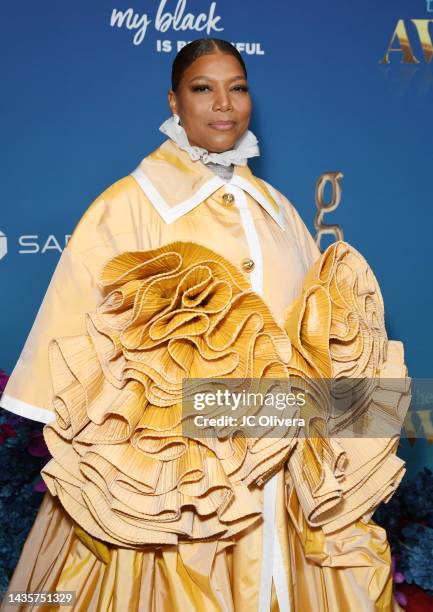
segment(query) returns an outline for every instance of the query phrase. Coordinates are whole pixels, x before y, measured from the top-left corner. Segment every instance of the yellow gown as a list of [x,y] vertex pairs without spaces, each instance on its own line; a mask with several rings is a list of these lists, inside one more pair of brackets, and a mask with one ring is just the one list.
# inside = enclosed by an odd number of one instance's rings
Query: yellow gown
[[[41,472],[48,488],[9,585],[9,591],[75,591],[73,610],[86,611],[302,611],[398,611],[392,592],[390,551],[384,530],[370,519],[376,507],[392,495],[404,474],[404,463],[396,455],[398,431],[411,397],[402,343],[387,339],[381,291],[365,259],[346,242],[337,242],[321,254],[295,208],[280,191],[253,175],[249,167],[236,165],[232,179],[227,183],[168,139],[141,162],[134,172],[111,185],[86,211],[62,254],[35,321],[0,403],[7,410],[46,423],[43,434],[53,457]],[[307,436],[291,429],[281,436],[208,438],[183,436],[182,382],[183,378],[289,379],[300,388],[312,388],[316,399],[305,413]],[[362,393],[355,414],[369,436],[325,435],[329,423],[324,382],[345,377],[373,382]],[[36,602],[10,607],[5,597],[1,609],[38,610]],[[343,425],[349,414],[345,412],[334,425]]]

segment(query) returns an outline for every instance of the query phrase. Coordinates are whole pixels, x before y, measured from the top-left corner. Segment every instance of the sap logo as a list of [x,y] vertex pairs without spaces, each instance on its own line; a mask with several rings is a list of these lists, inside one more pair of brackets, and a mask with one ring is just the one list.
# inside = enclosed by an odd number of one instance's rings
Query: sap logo
[[[40,240],[39,235],[21,235],[18,241],[21,248],[18,252],[21,254],[33,254],[40,253],[44,254],[48,251],[56,251],[61,253],[63,249],[59,241],[55,235],[50,235],[44,240]],[[64,246],[66,246],[71,235],[64,235]]]
[[0,232],[0,260],[7,255],[7,238],[5,234],[1,231]]

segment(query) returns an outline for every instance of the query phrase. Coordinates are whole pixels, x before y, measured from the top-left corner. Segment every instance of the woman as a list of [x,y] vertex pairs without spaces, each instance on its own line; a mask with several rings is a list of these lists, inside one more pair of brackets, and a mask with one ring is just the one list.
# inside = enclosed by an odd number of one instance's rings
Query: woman
[[[59,262],[34,325],[2,398],[3,408],[46,423],[44,435],[53,458],[41,472],[48,489],[9,586],[10,591],[75,591],[74,610],[274,610],[398,610],[393,600],[389,548],[384,531],[369,519],[377,505],[390,497],[404,473],[403,462],[395,456],[397,435],[371,439],[323,436],[317,424],[325,422],[322,400],[308,422],[310,437],[271,435],[256,443],[241,437],[218,441],[182,436],[181,378],[288,378],[310,384],[315,378],[368,377],[377,383],[361,404],[365,415],[377,414],[382,409],[401,421],[407,404],[408,388],[389,388],[389,378],[405,379],[402,343],[388,341],[383,323],[383,305],[377,283],[365,260],[346,243],[338,242],[321,255],[298,213],[283,194],[251,173],[246,160],[259,154],[256,138],[248,128],[252,108],[244,62],[232,44],[219,39],[200,39],[187,44],[174,59],[169,104],[172,115],[159,129],[169,137],[130,174],[110,186],[85,212]],[[38,609],[37,604],[22,604],[19,610]]]

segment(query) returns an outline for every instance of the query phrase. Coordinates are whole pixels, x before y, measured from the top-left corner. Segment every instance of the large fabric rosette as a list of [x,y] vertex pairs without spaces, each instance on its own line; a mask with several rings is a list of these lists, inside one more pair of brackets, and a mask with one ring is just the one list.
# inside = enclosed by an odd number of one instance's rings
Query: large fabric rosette
[[[380,423],[401,422],[407,407],[408,388],[401,344],[387,340],[383,317],[383,301],[376,280],[364,259],[348,244],[339,241],[327,249],[306,276],[302,295],[286,308],[284,329],[277,325],[263,299],[252,290],[246,277],[221,255],[195,242],[177,241],[153,250],[123,253],[107,262],[100,274],[101,303],[95,312],[86,313],[86,335],[52,339],[49,352],[54,394],[55,420],[44,427],[44,437],[53,458],[41,472],[51,494],[56,495],[81,531],[105,542],[124,547],[232,537],[261,519],[262,507],[254,491],[285,464],[288,512],[298,526],[302,519],[329,532],[373,511],[377,504],[391,495],[403,473],[403,464],[395,455],[398,433],[367,441],[364,436],[348,437],[340,433],[353,420],[364,423],[381,415]],[[308,393],[305,432],[290,427],[284,432],[255,437],[236,431],[223,435],[186,436],[182,387],[185,378],[216,381],[226,379],[249,381],[286,380]],[[329,379],[361,379],[355,401],[335,417]]]
[[378,282],[365,259],[352,247],[342,240],[330,246],[310,269],[304,280],[302,294],[285,310],[285,329],[292,342],[292,354],[289,370],[294,387],[306,388],[309,395],[306,429],[287,465],[286,475],[287,491],[287,508],[300,533],[305,534],[305,522],[311,527],[320,527],[325,535],[341,529],[360,519],[367,522],[380,502],[387,502],[405,474],[404,462],[395,455],[400,432],[411,398],[410,385],[401,342],[388,340],[385,325],[383,300]]
[[127,547],[149,544],[175,543],[180,539],[197,539],[232,536],[260,519],[262,508],[248,486],[262,483],[286,461],[297,439],[293,428],[285,436],[251,437],[237,431],[223,435],[185,437],[182,388],[183,378],[254,380],[288,379],[287,365],[291,355],[291,343],[285,332],[277,325],[264,301],[251,289],[247,280],[233,265],[218,254],[196,243],[177,241],[154,250],[124,253],[109,261],[101,272],[99,281],[104,297],[96,311],[86,315],[87,335],[53,339],[49,351],[54,393],[55,420],[44,427],[44,437],[53,458],[43,469],[42,475],[51,493],[58,496],[66,510],[84,531],[106,542]]

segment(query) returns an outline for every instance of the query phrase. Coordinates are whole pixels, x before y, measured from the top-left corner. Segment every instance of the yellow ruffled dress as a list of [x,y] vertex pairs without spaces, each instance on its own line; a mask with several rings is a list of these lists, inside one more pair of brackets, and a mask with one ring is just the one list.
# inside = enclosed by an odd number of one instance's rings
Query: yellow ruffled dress
[[[98,278],[103,298],[96,309],[86,314],[86,334],[56,338],[50,343],[49,358],[54,394],[55,419],[44,426],[44,438],[53,457],[41,472],[48,489],[9,588],[33,591],[76,591],[75,611],[256,611],[262,541],[263,484],[273,476],[279,478],[276,527],[285,545],[281,568],[289,588],[287,599],[291,611],[398,611],[392,596],[390,551],[384,530],[370,519],[378,504],[389,499],[404,474],[403,462],[395,456],[399,430],[411,396],[401,343],[387,339],[382,298],[376,279],[364,258],[346,242],[333,243],[310,267],[299,296],[286,306],[283,325],[278,325],[266,304],[235,265],[215,251],[193,241],[175,241],[153,250],[124,252],[106,262]],[[293,388],[309,390],[312,400],[299,412],[306,422],[304,434],[290,427],[285,436],[272,435],[259,439],[243,435],[187,437],[183,434],[182,379],[290,379]],[[363,380],[356,402],[333,418],[327,380]],[[362,435],[347,436],[347,422],[362,423]],[[284,610],[277,602],[274,576],[270,610]],[[20,610],[38,610],[36,605],[21,605]]]

